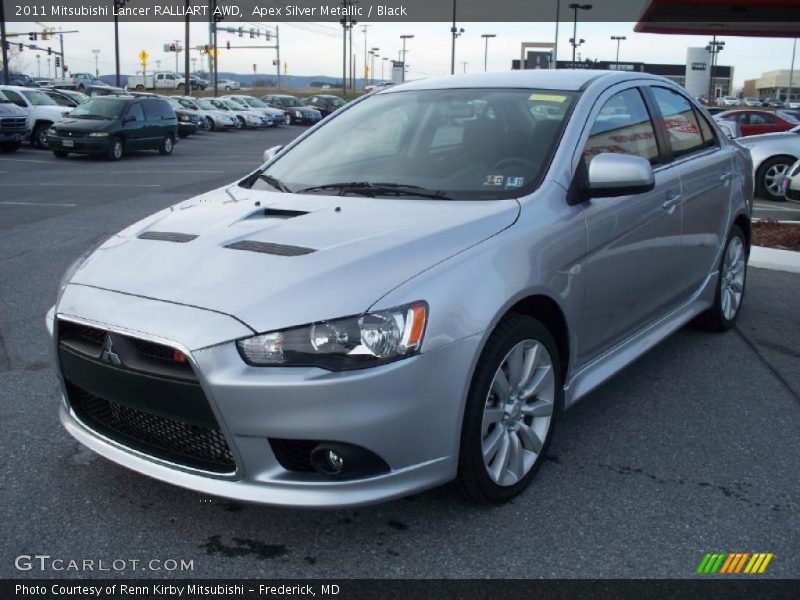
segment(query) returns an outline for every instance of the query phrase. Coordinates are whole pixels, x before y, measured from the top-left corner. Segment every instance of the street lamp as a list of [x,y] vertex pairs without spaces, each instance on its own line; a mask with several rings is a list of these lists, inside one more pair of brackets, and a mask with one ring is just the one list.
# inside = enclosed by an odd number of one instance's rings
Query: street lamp
[[717,60],[717,55],[725,48],[725,41],[716,41],[716,35],[714,35],[712,39],[706,47],[706,49],[711,55],[711,68],[709,86],[709,97],[711,100],[715,99],[715,73],[714,73]]
[[120,87],[120,60],[119,37],[119,20],[118,13],[121,8],[125,6],[127,0],[114,0],[114,14],[113,18],[114,22],[114,34],[115,56],[115,83],[117,87]]
[[611,36],[611,38],[610,39],[617,42],[616,61],[615,61],[618,68],[619,62],[620,46],[620,42],[627,39],[626,36]]
[[370,78],[372,84],[375,80],[374,60],[378,55],[379,48],[375,47],[376,48],[371,48],[369,52],[370,56],[370,72],[371,76]]
[[99,78],[99,69],[98,62],[100,51],[99,49],[94,49],[91,51],[94,56],[95,60],[95,76]]
[[451,76],[455,71],[455,51],[456,39],[465,32],[464,28],[457,28],[456,23],[456,0],[453,0],[453,17],[451,31],[452,38],[451,57]]
[[576,58],[576,48],[586,41],[582,39],[578,42],[577,33],[578,11],[583,10],[587,11],[592,9],[592,4],[583,4],[573,3],[568,5],[568,8],[574,11],[573,28],[573,36],[570,41],[573,47],[572,56],[573,68]]
[[405,81],[406,67],[405,69],[406,55],[406,40],[414,38],[414,35],[405,34],[407,35],[401,35],[402,43],[401,60],[403,64],[403,76],[402,80]]
[[487,72],[488,56],[488,39],[496,37],[496,34],[482,34],[481,37],[485,39],[485,46],[484,67],[484,71]]
[[388,57],[383,57],[381,63],[381,81],[384,81],[384,66],[389,59]]

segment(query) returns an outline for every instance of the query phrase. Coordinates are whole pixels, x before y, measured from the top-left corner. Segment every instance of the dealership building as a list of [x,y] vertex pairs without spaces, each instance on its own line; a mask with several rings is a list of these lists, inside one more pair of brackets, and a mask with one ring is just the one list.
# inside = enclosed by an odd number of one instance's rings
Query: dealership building
[[745,97],[768,98],[778,98],[785,101],[790,87],[791,86],[792,91],[791,95],[794,100],[800,96],[800,71],[796,70],[792,73],[790,69],[784,69],[765,72],[758,78],[744,81],[743,94]]
[[[620,70],[632,72],[640,72],[663,76],[686,88],[688,92],[694,96],[710,95],[712,74],[711,55],[704,47],[687,48],[687,59],[685,64],[661,64],[625,61],[625,62],[587,60],[574,62],[558,60],[558,69],[587,69]],[[713,68],[713,97],[733,95],[733,86],[734,68],[730,66],[716,65]],[[548,50],[528,50],[528,46],[534,46],[539,44],[523,44],[524,69],[548,68],[552,66],[552,53]],[[519,70],[523,63],[523,57],[512,61],[512,70]]]

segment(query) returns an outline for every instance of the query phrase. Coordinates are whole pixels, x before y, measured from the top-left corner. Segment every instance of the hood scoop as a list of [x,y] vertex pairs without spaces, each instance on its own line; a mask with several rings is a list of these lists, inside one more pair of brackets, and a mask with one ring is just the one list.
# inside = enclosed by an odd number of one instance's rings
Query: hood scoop
[[306,211],[273,208],[267,207],[256,211],[247,216],[246,219],[277,219],[284,220],[294,218],[310,214]]
[[138,239],[184,243],[189,242],[197,238],[197,235],[173,232],[168,232],[148,231],[138,235]]
[[225,247],[230,249],[247,251],[286,257],[299,256],[316,252],[315,249],[305,247],[262,242],[250,240],[243,240],[226,246]]

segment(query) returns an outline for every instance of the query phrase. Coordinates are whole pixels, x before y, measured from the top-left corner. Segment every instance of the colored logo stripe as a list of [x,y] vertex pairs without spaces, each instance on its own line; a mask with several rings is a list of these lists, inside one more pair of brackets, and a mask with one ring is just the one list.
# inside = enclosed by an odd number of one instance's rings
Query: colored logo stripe
[[701,562],[697,568],[696,572],[702,574],[712,574],[716,573],[725,574],[737,574],[741,573],[752,574],[762,574],[775,554],[769,553],[746,553],[706,553]]

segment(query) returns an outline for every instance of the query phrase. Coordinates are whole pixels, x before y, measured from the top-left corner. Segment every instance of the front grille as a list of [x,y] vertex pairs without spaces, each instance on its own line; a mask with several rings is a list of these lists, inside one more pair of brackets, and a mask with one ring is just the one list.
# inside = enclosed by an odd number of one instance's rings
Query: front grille
[[55,132],[57,136],[69,138],[82,138],[87,136],[86,132],[81,131],[67,130],[55,128]]
[[310,459],[312,451],[321,443],[319,441],[307,440],[298,440],[270,438],[269,441],[274,454],[280,465],[286,470],[300,472],[315,472]]
[[26,117],[7,117],[0,119],[0,129],[14,129],[12,130],[22,129],[26,128]]
[[235,463],[230,449],[222,432],[217,428],[212,429],[159,416],[107,400],[81,389],[67,381],[66,386],[70,403],[77,416],[87,425],[102,434],[122,444],[160,458],[189,466],[220,473],[235,471]]
[[95,345],[100,346],[104,341],[107,333],[103,330],[81,324],[65,321],[61,321],[59,327],[60,339],[80,339]]

